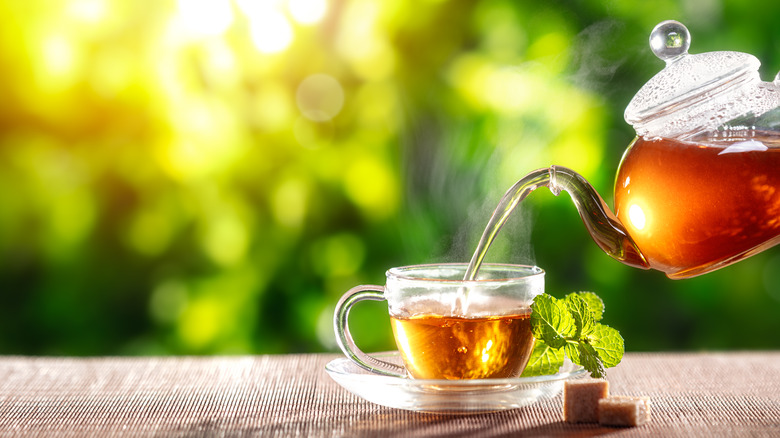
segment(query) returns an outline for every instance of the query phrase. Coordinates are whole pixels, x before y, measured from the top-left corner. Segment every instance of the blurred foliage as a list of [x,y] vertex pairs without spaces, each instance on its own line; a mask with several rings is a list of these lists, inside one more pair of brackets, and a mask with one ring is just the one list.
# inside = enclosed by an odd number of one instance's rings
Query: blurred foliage
[[[780,70],[780,3],[774,1],[698,0],[645,2],[335,0],[28,1],[0,0],[0,327],[0,354],[180,354],[273,353],[334,350],[331,317],[336,300],[352,285],[383,282],[387,267],[437,261],[467,261],[495,204],[508,187],[530,170],[558,163],[579,171],[610,201],[613,175],[634,131],[621,118],[633,93],[663,66],[650,52],[646,38],[656,23],[671,18],[685,22],[693,36],[691,52],[737,49],[760,57],[765,80]],[[673,281],[656,272],[634,270],[609,259],[592,243],[569,200],[541,190],[530,197],[501,234],[488,260],[539,264],[547,270],[548,291],[559,296],[573,290],[595,290],[605,299],[611,324],[624,334],[628,351],[780,348],[780,252],[774,249],[720,271],[690,280]],[[359,345],[369,351],[394,348],[384,306],[370,302],[353,310],[351,321]]]

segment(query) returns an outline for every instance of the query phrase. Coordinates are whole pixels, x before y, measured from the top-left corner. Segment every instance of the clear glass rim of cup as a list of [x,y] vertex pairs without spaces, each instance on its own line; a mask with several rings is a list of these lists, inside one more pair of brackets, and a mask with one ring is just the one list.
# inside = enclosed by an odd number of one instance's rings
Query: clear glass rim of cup
[[[386,275],[388,279],[392,278],[405,281],[420,282],[432,282],[450,285],[465,284],[478,284],[491,282],[508,283],[519,281],[524,281],[545,275],[545,271],[540,267],[533,265],[498,263],[485,263],[479,269],[477,278],[472,280],[464,280],[463,276],[468,268],[468,263],[433,263],[429,264],[423,264],[394,267],[387,270]],[[416,271],[441,272],[443,268],[449,268],[460,275],[449,278],[419,275],[412,275]],[[485,276],[487,274],[498,274],[500,273],[515,273],[511,275]]]

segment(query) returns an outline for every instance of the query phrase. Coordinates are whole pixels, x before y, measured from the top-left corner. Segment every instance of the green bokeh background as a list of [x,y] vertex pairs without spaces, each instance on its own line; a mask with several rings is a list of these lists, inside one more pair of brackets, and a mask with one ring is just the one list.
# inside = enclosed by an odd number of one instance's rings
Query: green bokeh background
[[[339,295],[358,283],[381,284],[390,266],[446,261],[467,261],[493,208],[505,190],[528,171],[555,163],[582,173],[611,205],[613,176],[634,131],[621,118],[630,97],[664,65],[648,50],[648,35],[656,23],[669,18],[685,22],[694,37],[690,52],[733,50],[754,53],[762,62],[762,77],[770,81],[780,69],[780,2],[731,0],[643,1],[439,1],[363,0],[215,1],[0,0],[0,317],[0,354],[110,355],[141,354],[247,354],[336,351],[330,319]],[[530,196],[499,237],[487,260],[538,264],[547,270],[547,292],[559,296],[574,290],[595,290],[606,302],[605,322],[622,331],[628,351],[760,349],[780,348],[780,252],[775,248],[728,268],[695,279],[671,281],[659,273],[628,268],[604,255],[590,239],[568,197],[540,190]],[[394,348],[385,306],[368,302],[354,309],[350,320],[359,345],[369,352]]]

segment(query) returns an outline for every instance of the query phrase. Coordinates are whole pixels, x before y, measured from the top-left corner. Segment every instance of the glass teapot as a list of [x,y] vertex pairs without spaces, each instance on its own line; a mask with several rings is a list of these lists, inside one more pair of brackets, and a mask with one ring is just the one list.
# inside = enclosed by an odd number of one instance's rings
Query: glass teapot
[[546,186],[557,196],[562,190],[568,192],[590,234],[601,249],[614,258],[630,266],[662,271],[670,278],[684,278],[703,274],[728,265],[780,243],[780,73],[772,83],[761,81],[758,73],[759,61],[751,55],[737,52],[715,52],[689,55],[690,33],[680,22],[666,21],[657,25],[649,37],[653,53],[666,62],[665,68],[640,89],[626,109],[625,118],[635,129],[637,135],[624,154],[615,179],[615,214],[611,212],[601,197],[582,176],[567,168],[554,166],[532,172],[515,184],[504,196],[486,229],[470,265],[478,267],[490,243],[517,204],[536,188]]

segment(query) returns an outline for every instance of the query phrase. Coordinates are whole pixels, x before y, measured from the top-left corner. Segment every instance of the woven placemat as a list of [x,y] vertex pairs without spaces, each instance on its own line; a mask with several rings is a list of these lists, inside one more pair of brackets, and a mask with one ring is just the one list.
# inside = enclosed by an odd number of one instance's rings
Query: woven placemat
[[54,358],[0,357],[0,434],[7,436],[307,436],[579,436],[780,436],[780,352],[749,352],[739,353],[627,354],[621,365],[608,371],[612,394],[650,396],[653,412],[651,423],[635,428],[608,428],[595,425],[571,425],[561,421],[561,396],[526,408],[488,414],[468,415],[441,415],[417,413],[376,406],[342,389],[324,373],[324,364],[338,356],[317,354],[274,356],[130,358]]

